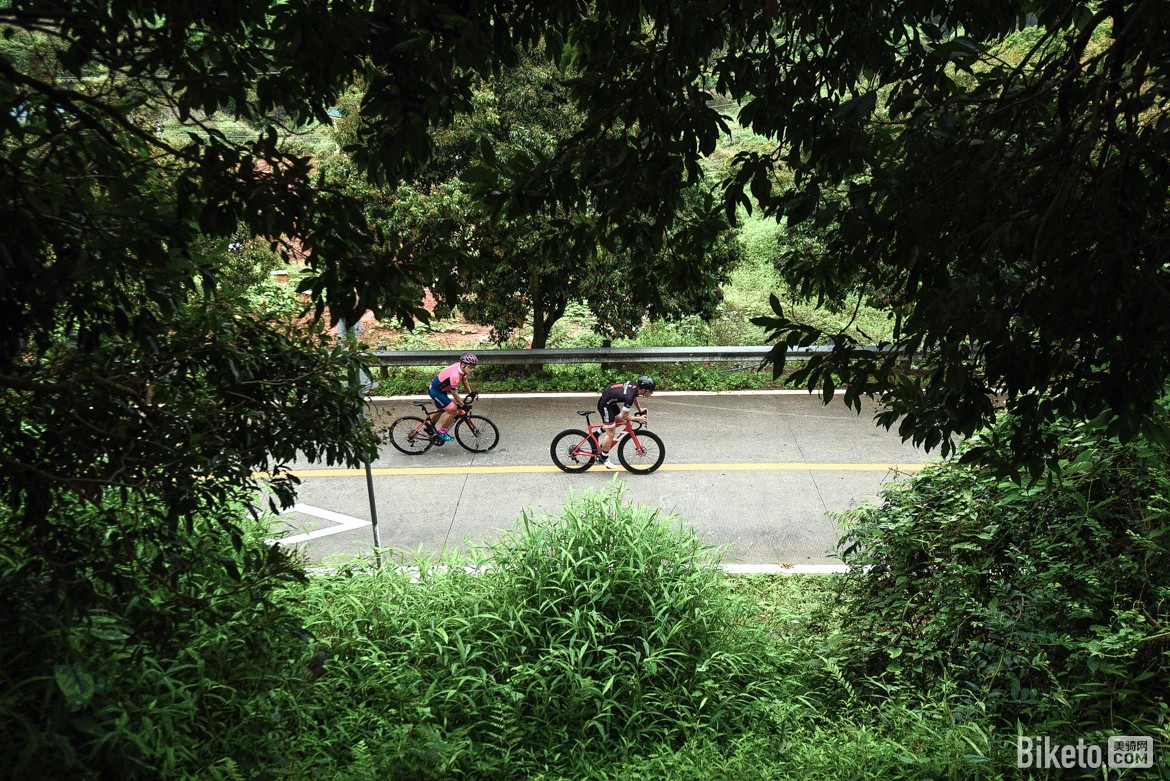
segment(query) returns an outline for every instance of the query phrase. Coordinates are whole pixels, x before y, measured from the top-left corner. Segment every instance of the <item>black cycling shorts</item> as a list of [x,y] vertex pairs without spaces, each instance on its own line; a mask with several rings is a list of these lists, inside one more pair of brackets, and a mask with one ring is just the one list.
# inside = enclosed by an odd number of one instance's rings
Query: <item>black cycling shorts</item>
[[619,401],[598,402],[598,408],[603,424],[613,424],[620,415],[623,410],[623,405]]

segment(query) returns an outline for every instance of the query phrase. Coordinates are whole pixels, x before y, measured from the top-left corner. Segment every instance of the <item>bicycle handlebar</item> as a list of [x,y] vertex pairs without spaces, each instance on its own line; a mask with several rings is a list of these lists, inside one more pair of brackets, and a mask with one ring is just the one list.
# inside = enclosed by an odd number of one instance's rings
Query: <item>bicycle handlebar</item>
[[463,402],[459,407],[457,411],[463,414],[465,414],[469,412],[474,401],[475,401],[479,393],[474,391],[464,395]]

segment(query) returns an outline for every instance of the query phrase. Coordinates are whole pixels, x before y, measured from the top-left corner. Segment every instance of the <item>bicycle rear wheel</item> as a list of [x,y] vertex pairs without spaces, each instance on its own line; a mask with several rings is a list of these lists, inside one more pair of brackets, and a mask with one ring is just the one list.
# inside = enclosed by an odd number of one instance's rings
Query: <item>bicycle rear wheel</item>
[[[629,435],[623,438],[618,447],[618,458],[622,465],[632,473],[643,474],[648,474],[656,470],[663,462],[665,455],[665,450],[663,442],[657,435],[645,430],[640,430],[634,435]],[[634,443],[635,435],[638,441]]]
[[467,450],[474,452],[485,452],[491,450],[498,444],[499,434],[497,426],[488,418],[478,415],[468,415],[459,418],[454,428],[454,435],[459,444]]
[[550,449],[550,454],[555,465],[563,471],[574,473],[586,471],[593,463],[593,444],[585,431],[577,429],[571,429],[560,432],[553,440]]
[[403,416],[394,421],[387,432],[387,438],[394,447],[401,452],[408,455],[419,455],[430,449],[433,443],[431,438],[424,428],[424,422],[422,418],[411,416]]

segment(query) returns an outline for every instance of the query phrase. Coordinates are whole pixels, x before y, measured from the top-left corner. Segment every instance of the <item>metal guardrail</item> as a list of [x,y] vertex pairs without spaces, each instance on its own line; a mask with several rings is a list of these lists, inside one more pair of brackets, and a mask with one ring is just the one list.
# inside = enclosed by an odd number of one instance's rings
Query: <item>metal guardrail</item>
[[[585,363],[630,363],[739,362],[762,363],[773,346],[754,346],[621,348],[525,349],[475,349],[482,365],[517,365]],[[380,367],[405,366],[437,366],[457,361],[467,348],[453,350],[398,351],[376,350],[368,353]],[[806,360],[816,354],[828,353],[832,348],[828,346],[812,346],[805,348],[795,348],[788,351],[787,360]],[[861,348],[877,351],[877,347]]]

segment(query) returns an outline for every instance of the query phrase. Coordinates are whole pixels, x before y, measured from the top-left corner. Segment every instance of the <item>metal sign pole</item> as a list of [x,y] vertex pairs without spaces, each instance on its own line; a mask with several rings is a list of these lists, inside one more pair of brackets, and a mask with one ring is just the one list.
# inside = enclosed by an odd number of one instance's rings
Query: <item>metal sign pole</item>
[[372,524],[377,569],[382,569],[381,552],[380,530],[377,513],[370,461],[366,461],[365,468],[367,486]]
[[[379,571],[382,567],[380,531],[376,507],[376,502],[370,461],[366,459],[364,463],[368,496],[371,518],[376,567]],[[373,379],[363,371],[363,376],[358,380],[361,384],[361,393],[364,398],[374,384]],[[337,333],[338,339],[349,339],[345,318],[339,318],[337,325]],[[360,335],[361,325],[359,321],[352,330],[352,334],[355,340]]]

